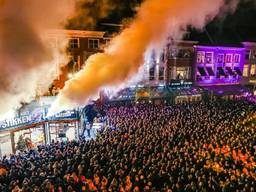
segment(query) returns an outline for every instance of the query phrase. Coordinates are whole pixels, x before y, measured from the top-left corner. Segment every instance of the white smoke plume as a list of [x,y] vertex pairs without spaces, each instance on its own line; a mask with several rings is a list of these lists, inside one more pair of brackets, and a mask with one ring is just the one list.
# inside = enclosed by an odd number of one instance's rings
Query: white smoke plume
[[1,98],[0,103],[0,117],[6,113],[13,110],[19,106],[21,102],[29,102],[34,96],[39,84],[47,88],[53,79],[56,65],[56,55],[60,54],[60,50],[54,51],[49,45],[48,39],[46,34],[49,29],[54,29],[62,27],[62,22],[66,20],[73,10],[73,2],[69,0],[18,0],[0,0],[0,94]]
[[181,39],[184,31],[186,30],[187,26],[192,26],[198,29],[203,28],[206,24],[220,13],[221,8],[225,6],[225,12],[228,6],[231,10],[237,5],[237,1],[233,0],[226,4],[225,0],[171,0],[145,0],[139,9],[136,17],[129,27],[124,30],[120,35],[113,39],[109,46],[106,49],[104,53],[99,53],[91,56],[87,61],[84,68],[76,74],[74,78],[66,82],[65,86],[59,95],[56,101],[51,108],[50,113],[54,113],[66,109],[72,108],[86,103],[91,95],[97,94],[100,88],[107,86],[114,86],[119,84],[125,82],[135,74],[143,63],[143,57],[145,52],[149,46],[154,45],[158,46],[163,45],[168,36],[174,39]]

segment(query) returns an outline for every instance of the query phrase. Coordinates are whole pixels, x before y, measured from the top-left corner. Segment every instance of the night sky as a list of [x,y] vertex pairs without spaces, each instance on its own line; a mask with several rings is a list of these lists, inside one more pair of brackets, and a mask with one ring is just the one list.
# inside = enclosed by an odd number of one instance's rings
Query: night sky
[[[241,0],[237,9],[234,13],[226,15],[225,17],[219,17],[215,19],[211,22],[201,31],[197,31],[194,29],[188,29],[191,33],[187,40],[192,40],[199,41],[200,44],[213,45],[238,45],[244,41],[256,41],[256,0]],[[136,12],[134,7],[138,6],[143,0],[108,0],[112,4],[118,5],[109,12],[106,17],[100,18],[97,14],[97,10],[92,11],[92,15],[94,15],[96,22],[93,26],[82,25],[82,26],[69,25],[68,28],[88,30],[102,30],[104,31],[115,32],[121,29],[115,26],[106,26],[102,23],[108,23],[121,24],[127,22],[133,18]]]
[[240,42],[247,41],[256,41],[256,21],[255,23],[256,17],[256,1],[242,1],[239,5],[237,10],[232,14],[227,15],[224,19],[218,18],[208,24],[203,32],[198,32],[194,30],[191,30],[190,40],[198,40],[201,44],[206,44],[211,45],[209,44],[228,45],[239,45]]

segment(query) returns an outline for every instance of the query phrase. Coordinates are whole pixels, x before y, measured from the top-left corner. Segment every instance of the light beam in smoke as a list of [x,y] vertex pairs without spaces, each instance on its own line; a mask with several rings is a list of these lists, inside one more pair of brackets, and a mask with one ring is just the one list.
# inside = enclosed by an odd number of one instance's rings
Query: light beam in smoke
[[[64,89],[60,93],[56,101],[51,108],[50,113],[54,113],[66,109],[76,107],[81,104],[85,104],[90,96],[97,94],[100,88],[106,86],[117,85],[122,82],[125,81],[138,71],[141,64],[143,64],[143,56],[148,47],[154,45],[163,45],[168,36],[174,39],[181,39],[185,28],[189,25],[199,29],[203,27],[206,23],[215,17],[223,6],[228,7],[225,0],[172,0],[146,0],[141,6],[137,15],[130,27],[126,29],[110,43],[110,46],[106,49],[104,53],[99,53],[91,56],[87,61],[84,68],[76,74],[74,78],[66,82]],[[231,0],[230,3],[232,9],[237,4],[237,0]]]
[[45,35],[46,30],[60,28],[62,22],[66,20],[73,10],[73,2],[69,0],[19,0],[0,0],[0,71],[0,94],[1,98],[0,103],[0,116],[2,116],[6,113],[17,108],[22,101],[30,101],[35,95],[36,90],[39,83],[47,88],[54,78],[55,65],[54,61],[57,53],[47,45],[49,44]]

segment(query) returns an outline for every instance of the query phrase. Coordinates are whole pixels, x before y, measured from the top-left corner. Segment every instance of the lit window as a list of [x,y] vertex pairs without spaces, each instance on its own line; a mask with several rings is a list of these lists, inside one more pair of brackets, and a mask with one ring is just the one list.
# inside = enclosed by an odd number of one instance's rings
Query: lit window
[[234,54],[234,59],[233,57],[234,63],[240,63],[240,54]]
[[256,50],[252,50],[251,53],[250,59],[254,59],[255,61],[256,57]]
[[213,62],[213,57],[214,53],[212,52],[206,52],[205,56],[205,60],[207,64],[212,64]]
[[243,73],[243,77],[248,77],[248,64],[244,65]]
[[231,54],[226,54],[225,59],[225,63],[229,64],[233,62],[232,59],[233,59],[233,55]]
[[91,49],[98,49],[99,47],[99,39],[89,39],[88,42],[88,48]]
[[197,54],[197,63],[205,63],[205,52],[203,51],[198,51]]
[[217,63],[224,63],[224,54],[218,54],[217,61]]
[[250,75],[251,74],[252,75],[256,75],[256,64],[252,64],[251,67]]
[[177,67],[176,72],[177,75],[177,79],[189,79],[189,67]]
[[69,41],[69,48],[76,49],[74,48],[79,48],[79,39],[75,38],[71,39]]

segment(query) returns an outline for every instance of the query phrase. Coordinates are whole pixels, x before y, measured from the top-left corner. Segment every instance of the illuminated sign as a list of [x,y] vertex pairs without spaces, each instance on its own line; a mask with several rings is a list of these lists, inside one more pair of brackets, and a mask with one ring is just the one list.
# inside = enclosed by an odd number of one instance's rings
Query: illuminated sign
[[46,119],[47,120],[55,120],[68,119],[72,119],[77,117],[77,114],[75,110],[67,110],[69,111],[64,111],[53,116]]
[[62,120],[67,119],[77,119],[78,117],[77,112],[74,110],[68,110],[70,111],[65,111],[55,115],[49,118],[43,118],[43,112],[39,111],[34,113],[31,115],[26,115],[13,118],[4,120],[0,122],[0,130],[2,129],[6,129],[19,127],[27,125],[29,125],[37,123],[42,123],[46,121]]
[[14,118],[10,119],[6,119],[6,120],[0,122],[0,129],[12,128],[13,127],[23,126],[23,125],[36,123],[42,120],[42,114],[34,114],[32,115],[28,115]]

